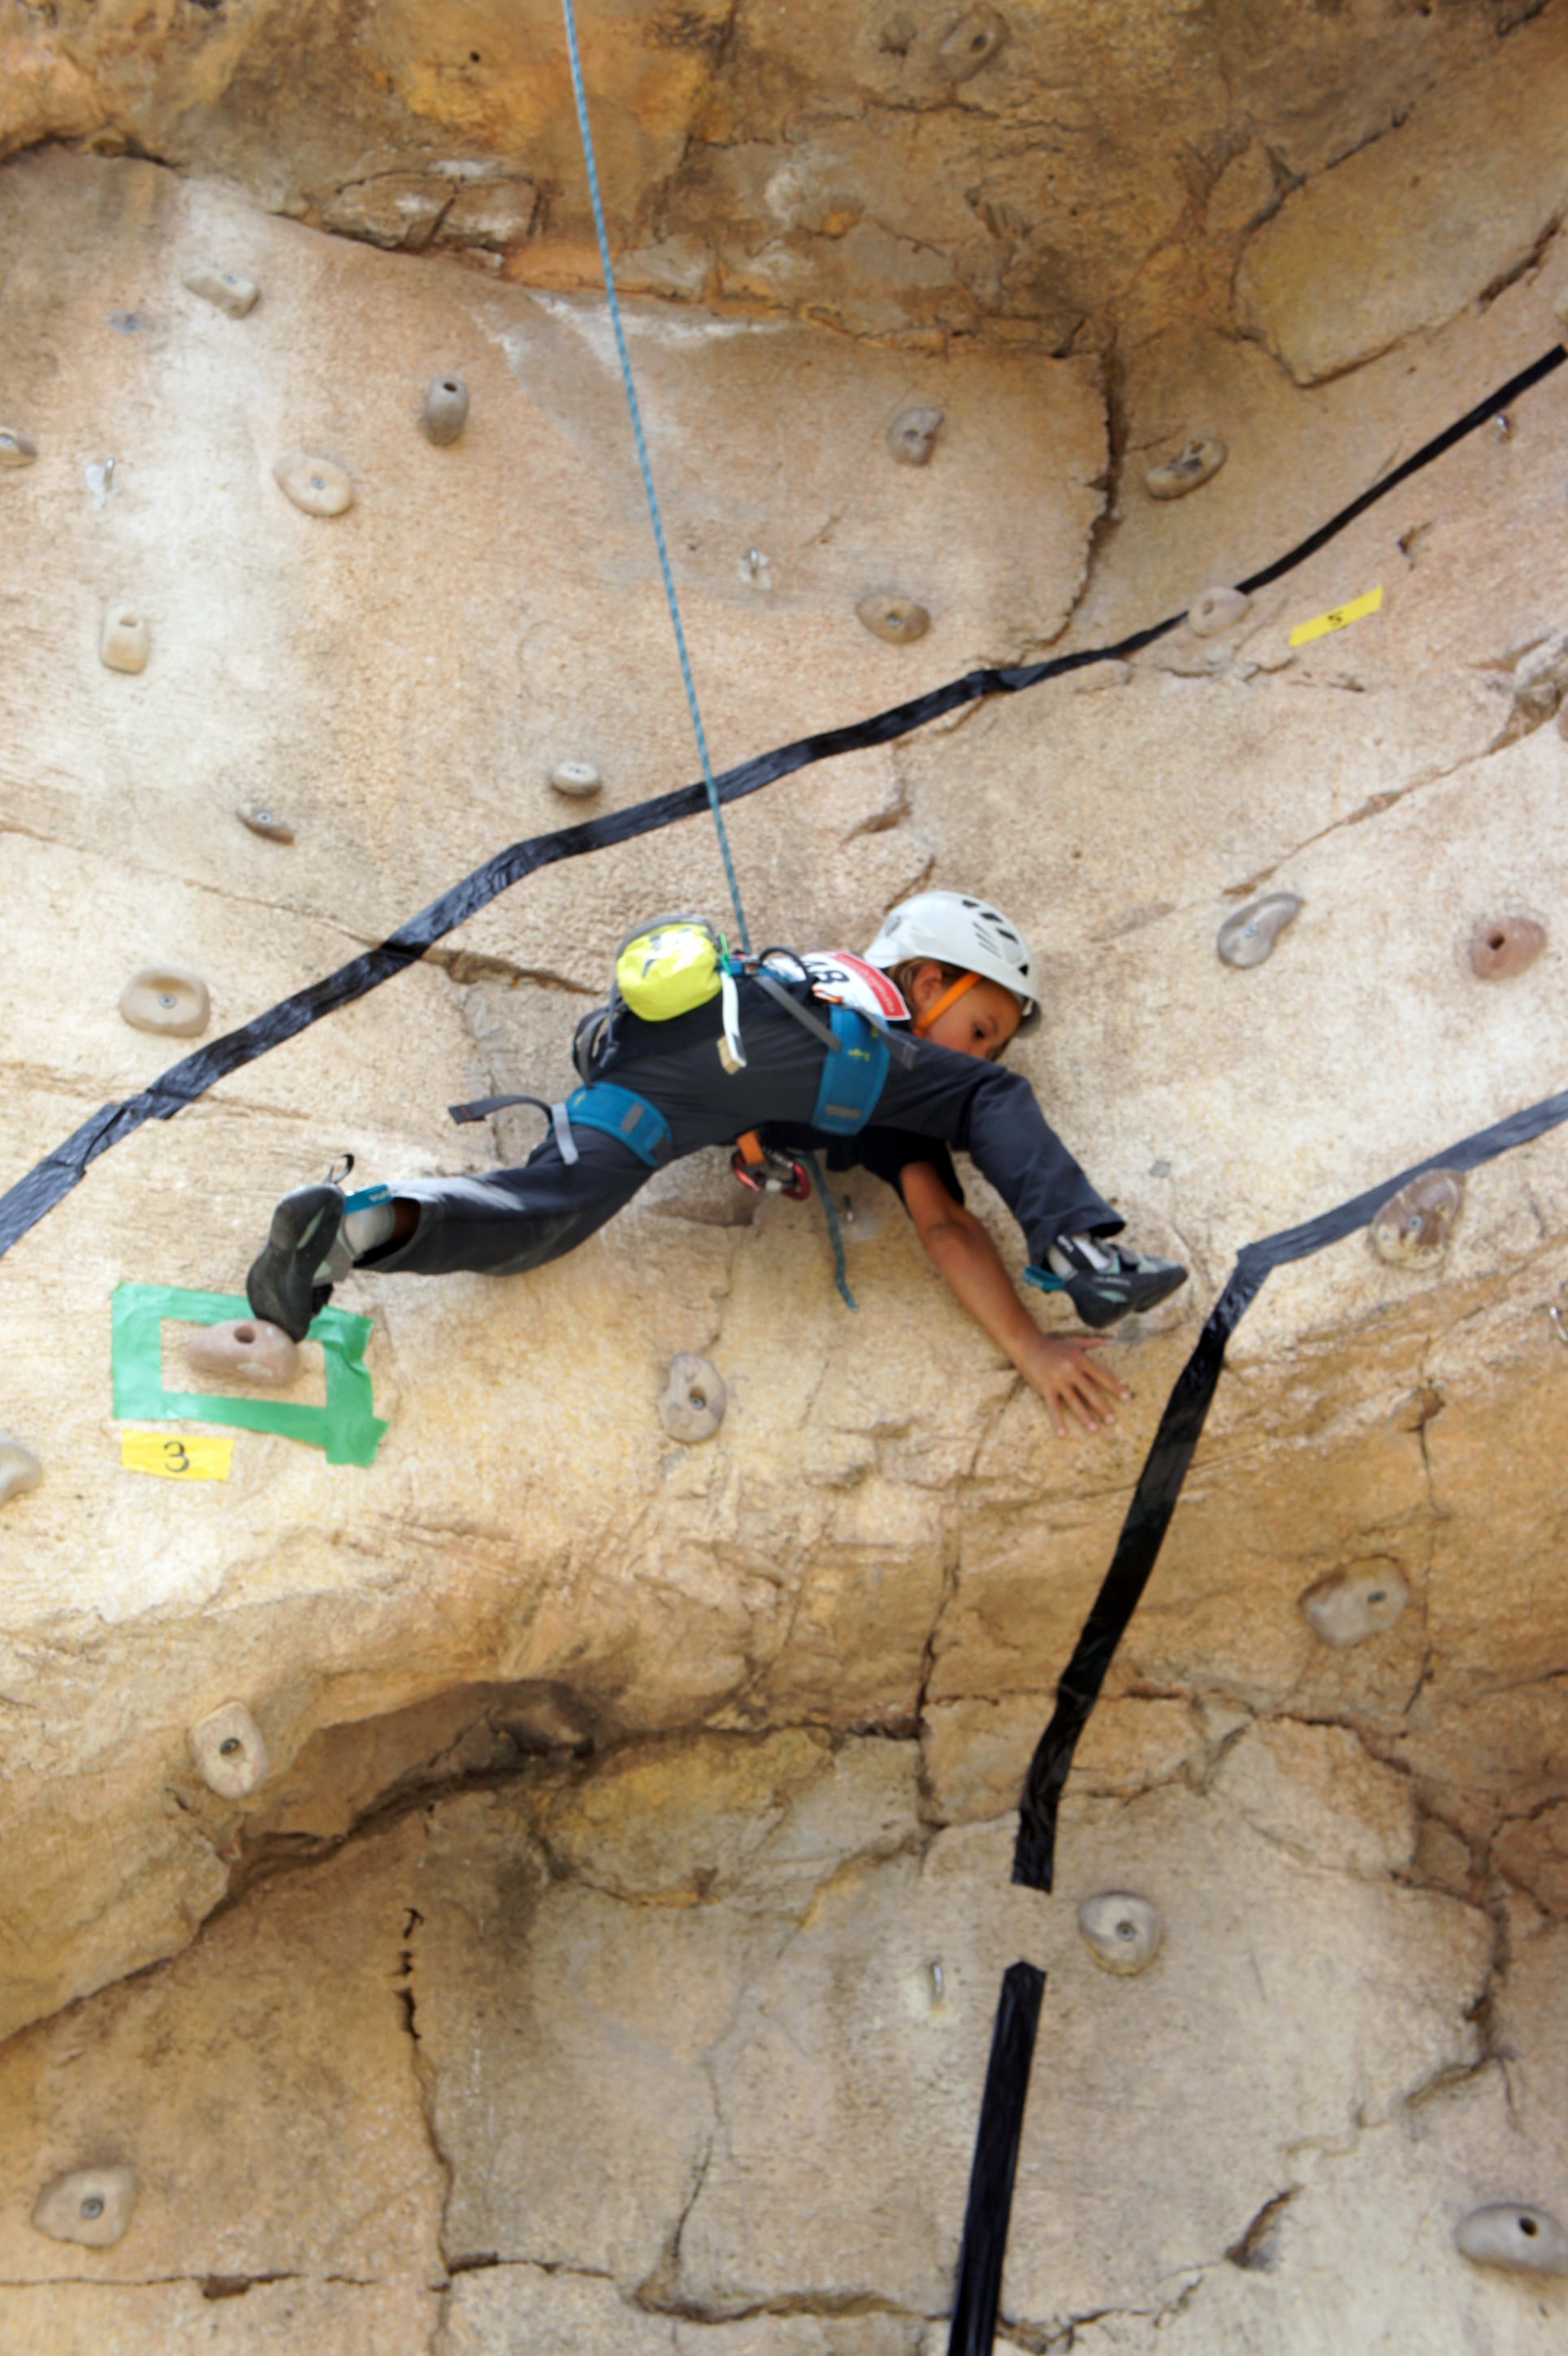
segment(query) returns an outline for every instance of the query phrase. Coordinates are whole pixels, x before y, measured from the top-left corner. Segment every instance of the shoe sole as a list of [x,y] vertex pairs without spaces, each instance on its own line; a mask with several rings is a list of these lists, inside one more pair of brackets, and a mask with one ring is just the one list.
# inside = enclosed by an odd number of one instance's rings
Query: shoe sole
[[1165,1270],[1118,1280],[1118,1294],[1110,1298],[1090,1280],[1077,1280],[1066,1288],[1081,1322],[1094,1331],[1103,1330],[1128,1315],[1143,1312],[1159,1304],[1187,1280],[1188,1271],[1174,1265]]
[[327,1257],[340,1225],[344,1198],[339,1188],[324,1184],[298,1189],[283,1198],[274,1211],[266,1247],[252,1264],[246,1280],[246,1295],[253,1315],[280,1327],[296,1343],[302,1342],[315,1315],[329,1295],[330,1288],[315,1284],[314,1270]]

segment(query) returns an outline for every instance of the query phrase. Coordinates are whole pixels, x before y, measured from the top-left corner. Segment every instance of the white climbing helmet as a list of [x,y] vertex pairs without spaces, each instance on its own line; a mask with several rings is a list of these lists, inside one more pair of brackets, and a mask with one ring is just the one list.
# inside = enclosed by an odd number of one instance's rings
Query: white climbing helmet
[[951,891],[939,890],[920,894],[898,905],[889,913],[865,955],[867,962],[886,971],[911,959],[929,958],[972,972],[1000,984],[1018,997],[1023,1010],[1019,1032],[1030,1031],[1039,1020],[1033,955],[1026,941],[1009,919],[989,902]]

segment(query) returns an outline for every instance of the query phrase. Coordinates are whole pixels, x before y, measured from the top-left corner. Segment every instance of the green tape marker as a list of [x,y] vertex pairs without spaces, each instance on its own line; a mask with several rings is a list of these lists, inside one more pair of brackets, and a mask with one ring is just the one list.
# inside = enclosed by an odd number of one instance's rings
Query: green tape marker
[[306,1337],[321,1344],[326,1371],[326,1404],[315,1406],[264,1398],[183,1393],[165,1389],[162,1375],[162,1321],[168,1318],[206,1325],[252,1315],[245,1298],[146,1284],[121,1283],[113,1299],[113,1390],[115,1419],[157,1422],[188,1419],[277,1434],[324,1449],[328,1463],[370,1466],[388,1424],[374,1415],[371,1377],[362,1359],[372,1321],[328,1307],[315,1317]]

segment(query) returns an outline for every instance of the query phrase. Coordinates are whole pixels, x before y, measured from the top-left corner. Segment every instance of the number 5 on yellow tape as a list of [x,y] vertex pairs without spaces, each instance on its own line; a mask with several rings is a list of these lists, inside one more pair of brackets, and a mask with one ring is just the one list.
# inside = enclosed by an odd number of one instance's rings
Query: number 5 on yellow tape
[[1309,642],[1343,627],[1379,610],[1383,603],[1384,591],[1381,585],[1353,600],[1294,626],[1289,634],[1289,645],[1294,648]]
[[122,1465],[126,1468],[170,1479],[226,1481],[229,1477],[234,1441],[232,1437],[207,1435],[173,1436],[159,1431],[128,1431],[122,1434]]

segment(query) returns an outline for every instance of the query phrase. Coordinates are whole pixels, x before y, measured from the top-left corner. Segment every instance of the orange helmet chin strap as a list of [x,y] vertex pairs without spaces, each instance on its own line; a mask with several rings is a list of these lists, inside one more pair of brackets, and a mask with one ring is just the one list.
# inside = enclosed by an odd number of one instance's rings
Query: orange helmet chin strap
[[944,1012],[975,985],[981,977],[972,970],[962,975],[944,991],[929,1009],[914,1022],[912,1028],[916,1036],[925,1036]]

